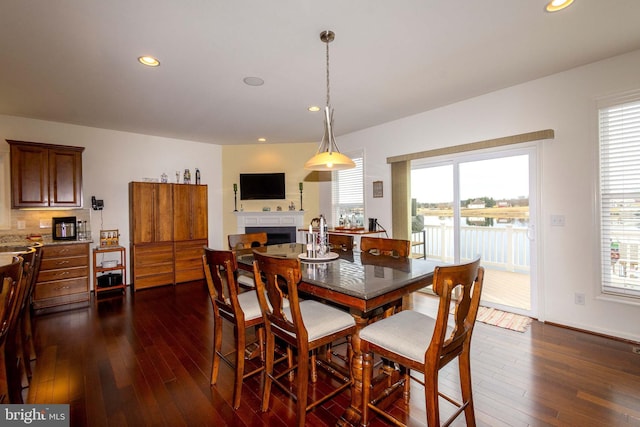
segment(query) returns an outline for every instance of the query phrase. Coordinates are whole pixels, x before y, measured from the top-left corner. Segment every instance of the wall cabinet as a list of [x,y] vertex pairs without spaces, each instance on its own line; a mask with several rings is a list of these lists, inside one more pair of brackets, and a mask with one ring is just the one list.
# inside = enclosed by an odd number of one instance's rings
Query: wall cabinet
[[86,305],[90,302],[89,279],[89,243],[81,243],[45,245],[42,249],[42,260],[33,296],[33,306],[34,310],[48,309],[65,305]]
[[11,174],[12,208],[57,207],[82,207],[83,200],[82,193],[82,157],[83,147],[66,146],[19,141],[7,140],[11,147]]
[[130,197],[130,223],[132,279],[134,290],[201,279],[204,277],[201,258],[202,248],[208,244],[208,202],[206,185],[144,183],[132,182],[129,187]]

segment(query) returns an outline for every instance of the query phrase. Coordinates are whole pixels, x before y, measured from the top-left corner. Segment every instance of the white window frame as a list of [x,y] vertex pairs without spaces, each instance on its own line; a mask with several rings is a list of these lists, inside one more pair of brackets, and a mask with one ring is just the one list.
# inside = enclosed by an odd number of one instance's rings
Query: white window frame
[[[331,220],[334,225],[339,225],[341,211],[341,207],[346,204],[349,210],[354,209],[354,204],[356,209],[361,209],[362,215],[358,217],[359,226],[364,226],[365,210],[364,183],[364,154],[362,150],[348,153],[343,153],[352,159],[356,164],[356,168],[349,169],[341,171],[333,171],[331,174],[331,208],[332,216]],[[345,185],[344,178],[341,183],[339,176],[346,174],[350,175],[359,172],[360,176],[355,178],[357,182],[352,183],[352,189],[356,189],[357,195],[350,191],[352,197],[360,197],[348,203],[340,199],[340,189],[341,185]]]
[[634,223],[636,215],[640,224],[640,90],[624,94],[597,100],[598,148],[598,195],[600,242],[599,256],[601,275],[601,295],[640,299],[640,229]]

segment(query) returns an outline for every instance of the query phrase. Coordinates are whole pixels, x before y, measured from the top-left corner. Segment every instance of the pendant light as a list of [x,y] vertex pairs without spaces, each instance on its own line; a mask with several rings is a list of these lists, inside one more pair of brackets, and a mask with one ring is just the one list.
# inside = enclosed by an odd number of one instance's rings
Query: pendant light
[[326,105],[324,109],[324,134],[316,154],[304,164],[304,168],[317,171],[328,171],[349,169],[355,167],[355,163],[350,158],[339,152],[333,132],[333,109],[330,105],[329,55],[329,43],[333,41],[335,37],[334,31],[323,31],[320,35],[320,40],[326,44]]

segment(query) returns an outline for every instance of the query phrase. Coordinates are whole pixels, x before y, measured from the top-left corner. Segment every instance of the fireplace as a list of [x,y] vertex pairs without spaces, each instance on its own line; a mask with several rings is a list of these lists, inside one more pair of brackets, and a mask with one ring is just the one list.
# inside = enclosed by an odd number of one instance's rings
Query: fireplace
[[286,243],[296,243],[296,234],[297,232],[296,227],[245,227],[245,233],[267,232],[267,245]]
[[263,211],[259,212],[234,212],[237,219],[237,233],[262,232],[266,232],[268,237],[268,244],[289,243],[296,242],[300,243],[304,242],[304,232],[298,230],[303,230],[304,211]]

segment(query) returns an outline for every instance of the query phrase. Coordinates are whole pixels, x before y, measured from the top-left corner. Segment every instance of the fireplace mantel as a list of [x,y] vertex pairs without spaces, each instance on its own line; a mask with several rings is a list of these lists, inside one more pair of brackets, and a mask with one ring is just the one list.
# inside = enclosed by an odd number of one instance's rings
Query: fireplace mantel
[[[305,211],[258,211],[254,212],[234,211],[237,221],[237,233],[245,233],[245,227],[295,227],[297,230],[303,228],[304,215]],[[302,242],[300,234],[296,232],[298,242]]]

